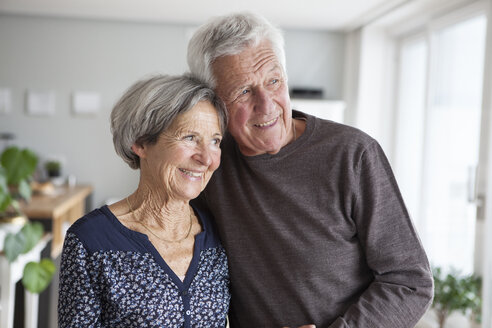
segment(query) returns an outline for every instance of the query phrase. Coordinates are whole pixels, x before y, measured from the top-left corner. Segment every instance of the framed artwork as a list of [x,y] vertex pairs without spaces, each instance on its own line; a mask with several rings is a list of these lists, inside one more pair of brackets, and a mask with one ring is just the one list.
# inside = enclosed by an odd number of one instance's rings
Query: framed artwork
[[26,96],[26,110],[29,115],[42,116],[50,116],[54,115],[55,111],[55,91],[44,91],[28,90]]
[[72,100],[72,105],[73,113],[77,115],[95,115],[99,112],[101,105],[101,97],[99,93],[95,92],[78,91],[73,93]]

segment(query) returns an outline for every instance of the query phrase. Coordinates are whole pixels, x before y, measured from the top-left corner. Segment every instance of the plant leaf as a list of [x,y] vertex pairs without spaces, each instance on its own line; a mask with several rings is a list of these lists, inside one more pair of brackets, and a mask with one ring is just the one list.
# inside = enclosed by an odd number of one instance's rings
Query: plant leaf
[[26,253],[29,251],[36,245],[43,235],[44,229],[41,223],[37,222],[32,222],[25,224],[19,233],[22,233],[24,236],[24,247],[22,253]]
[[20,181],[29,177],[30,177],[36,168],[37,162],[37,156],[33,152],[28,149],[21,150],[14,146],[6,149],[2,154],[0,161],[6,172],[7,182],[10,185],[18,185]]
[[445,318],[453,311],[458,310],[464,313],[468,313],[470,310],[475,321],[479,321],[481,318],[481,309],[482,305],[481,294],[481,278],[474,276],[461,276],[458,271],[452,270],[445,276],[440,268],[433,268],[434,282],[434,298],[433,307]]
[[11,203],[12,201],[11,195],[9,194],[4,194],[0,192],[0,213],[5,211]]
[[22,179],[19,183],[19,189],[18,189],[20,196],[26,200],[29,200],[31,197],[31,188],[28,182],[24,179]]
[[19,255],[23,253],[25,242],[25,235],[20,232],[16,234],[8,233],[4,241],[4,251],[7,258],[10,263],[15,261]]
[[19,203],[16,199],[12,198],[12,195],[11,198],[10,205],[15,209],[18,214],[21,214],[21,211]]
[[56,267],[51,259],[43,259],[39,262],[28,262],[24,268],[22,282],[25,288],[32,293],[38,294],[47,288],[50,283],[53,276],[56,270]]
[[0,192],[8,192],[7,178],[7,174],[5,168],[4,169],[1,165],[0,167]]
[[5,211],[8,206],[9,205],[11,200],[10,193],[8,189],[6,174],[5,170],[4,168],[0,166],[0,212],[1,212]]

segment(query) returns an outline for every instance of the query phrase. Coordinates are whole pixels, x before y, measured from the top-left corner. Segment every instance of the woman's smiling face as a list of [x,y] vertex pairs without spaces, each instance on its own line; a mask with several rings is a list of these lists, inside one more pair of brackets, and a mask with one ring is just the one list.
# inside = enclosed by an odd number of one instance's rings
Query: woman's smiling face
[[168,198],[186,200],[190,200],[197,197],[204,188],[210,179],[212,174],[219,166],[221,153],[220,144],[222,134],[216,109],[208,102],[202,101],[185,113],[180,115],[167,130],[161,134],[155,144],[147,145],[134,145],[133,149],[140,157],[140,165],[143,181],[155,190],[162,189]]

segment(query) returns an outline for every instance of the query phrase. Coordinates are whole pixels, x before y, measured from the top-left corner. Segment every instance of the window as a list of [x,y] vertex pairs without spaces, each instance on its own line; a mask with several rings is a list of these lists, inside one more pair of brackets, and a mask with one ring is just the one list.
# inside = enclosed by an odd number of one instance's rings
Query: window
[[402,41],[399,56],[399,87],[395,158],[395,172],[406,201],[432,265],[459,269],[463,273],[473,273],[475,234],[476,207],[469,199],[478,160],[480,141],[480,128],[486,28],[486,15],[481,14],[451,22],[443,26],[431,28],[427,35]]
[[398,85],[399,104],[396,127],[397,127],[396,140],[397,149],[395,152],[395,162],[394,166],[396,174],[399,176],[399,184],[405,197],[405,202],[414,220],[419,219],[419,212],[421,197],[422,180],[417,177],[422,177],[422,164],[424,140],[424,119],[426,103],[427,53],[428,49],[426,39],[422,36],[406,40],[402,44],[400,52],[400,69]]

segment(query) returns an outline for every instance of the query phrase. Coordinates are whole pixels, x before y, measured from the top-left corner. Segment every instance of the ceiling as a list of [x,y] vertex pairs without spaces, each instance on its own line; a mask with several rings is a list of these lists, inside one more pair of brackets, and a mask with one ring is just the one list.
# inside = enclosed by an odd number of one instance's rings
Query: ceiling
[[62,17],[74,17],[94,19],[109,19],[129,21],[159,22],[195,25],[201,24],[211,17],[237,11],[253,11],[263,15],[275,24],[285,28],[336,30],[348,31],[373,20],[392,9],[412,1],[413,0],[284,0],[280,1],[256,0],[207,0],[203,1],[195,0],[0,0],[0,13],[36,15]]

